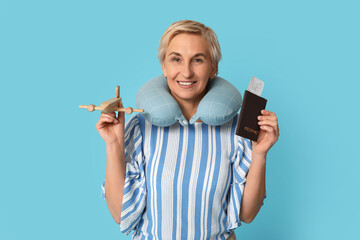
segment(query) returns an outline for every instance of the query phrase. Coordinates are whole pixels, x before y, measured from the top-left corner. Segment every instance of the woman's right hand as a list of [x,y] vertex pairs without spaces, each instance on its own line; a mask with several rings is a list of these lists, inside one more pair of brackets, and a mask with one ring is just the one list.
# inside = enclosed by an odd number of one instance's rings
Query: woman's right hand
[[[118,116],[116,118],[116,114],[117,113],[114,112],[110,113],[102,113],[99,120],[96,125],[96,128],[103,140],[105,141],[106,145],[109,145],[116,142],[120,144],[123,141],[124,137],[124,124],[125,120],[124,116],[124,112],[118,112]],[[123,107],[122,103],[120,101],[119,103],[119,107]]]

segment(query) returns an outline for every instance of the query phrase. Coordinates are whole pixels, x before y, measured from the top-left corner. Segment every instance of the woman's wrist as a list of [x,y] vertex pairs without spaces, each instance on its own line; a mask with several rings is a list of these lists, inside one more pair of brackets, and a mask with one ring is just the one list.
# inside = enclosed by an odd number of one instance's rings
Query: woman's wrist
[[106,145],[106,149],[107,161],[108,163],[118,162],[120,159],[120,162],[123,162],[124,156],[124,146],[118,141],[113,141],[113,142]]
[[122,147],[120,146],[124,144],[121,144],[119,140],[114,140],[114,141],[107,143],[106,144],[106,148],[111,148],[109,149],[113,148],[117,148]]
[[266,160],[266,157],[267,153],[265,152],[266,153],[261,152],[261,153],[254,151],[252,153],[252,163],[255,162],[264,162],[265,164]]

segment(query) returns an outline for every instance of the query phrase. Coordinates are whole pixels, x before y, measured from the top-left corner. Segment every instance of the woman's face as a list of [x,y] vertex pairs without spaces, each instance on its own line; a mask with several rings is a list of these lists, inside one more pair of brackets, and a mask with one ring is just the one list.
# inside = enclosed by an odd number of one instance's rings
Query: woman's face
[[164,76],[167,77],[167,81],[172,95],[180,104],[185,102],[197,105],[206,93],[206,88],[209,78],[214,78],[216,70],[213,69],[209,51],[208,41],[200,35],[196,34],[180,33],[172,39],[166,50],[165,58],[162,64],[162,68]]

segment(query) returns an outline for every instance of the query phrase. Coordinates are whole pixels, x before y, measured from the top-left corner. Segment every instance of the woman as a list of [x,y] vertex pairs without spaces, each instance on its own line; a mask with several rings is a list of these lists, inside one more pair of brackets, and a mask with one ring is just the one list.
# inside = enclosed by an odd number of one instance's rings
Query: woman
[[[254,219],[261,207],[265,196],[265,173],[267,152],[278,139],[279,131],[276,114],[263,109],[259,118],[260,132],[258,142],[253,142],[235,135],[237,117],[220,126],[210,126],[200,121],[184,126],[177,123],[167,127],[156,127],[139,115],[132,116],[124,130],[124,113],[102,114],[96,128],[106,144],[107,159],[105,183],[107,205],[115,221],[120,224],[121,231],[127,234],[134,229],[133,239],[236,239],[233,230],[241,224],[239,220],[249,223]],[[179,105],[184,116],[188,121],[195,114],[200,101],[207,92],[207,83],[216,76],[221,55],[220,48],[215,33],[209,28],[198,22],[186,20],[173,23],[165,32],[160,42],[159,57],[164,76],[166,77],[170,92]]]

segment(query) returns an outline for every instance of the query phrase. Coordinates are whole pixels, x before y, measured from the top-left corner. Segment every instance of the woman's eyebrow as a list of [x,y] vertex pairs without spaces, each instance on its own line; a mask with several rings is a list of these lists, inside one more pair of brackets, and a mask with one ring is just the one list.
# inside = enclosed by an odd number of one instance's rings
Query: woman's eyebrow
[[[198,53],[193,56],[194,57],[201,57],[201,56],[205,58],[206,60],[206,55],[203,53]],[[181,56],[181,54],[177,52],[172,52],[168,54],[168,56],[172,55]]]
[[173,54],[179,56],[181,56],[181,54],[177,52],[172,52],[167,55],[169,56]]
[[202,53],[198,53],[193,56],[195,57],[200,57],[201,56],[205,58],[206,60],[206,55]]

